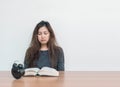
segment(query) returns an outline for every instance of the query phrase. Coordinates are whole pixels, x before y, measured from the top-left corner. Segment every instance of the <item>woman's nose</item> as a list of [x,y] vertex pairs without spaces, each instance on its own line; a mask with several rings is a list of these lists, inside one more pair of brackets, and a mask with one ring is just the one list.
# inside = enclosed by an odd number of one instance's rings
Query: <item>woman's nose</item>
[[42,34],[41,37],[44,38],[45,36],[46,35]]

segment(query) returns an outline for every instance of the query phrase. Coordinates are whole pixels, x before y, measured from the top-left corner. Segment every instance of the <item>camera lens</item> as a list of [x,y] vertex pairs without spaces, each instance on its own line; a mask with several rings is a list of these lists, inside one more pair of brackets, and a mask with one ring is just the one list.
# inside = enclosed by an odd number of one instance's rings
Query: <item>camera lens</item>
[[19,69],[23,69],[24,68],[22,64],[18,64],[18,67]]

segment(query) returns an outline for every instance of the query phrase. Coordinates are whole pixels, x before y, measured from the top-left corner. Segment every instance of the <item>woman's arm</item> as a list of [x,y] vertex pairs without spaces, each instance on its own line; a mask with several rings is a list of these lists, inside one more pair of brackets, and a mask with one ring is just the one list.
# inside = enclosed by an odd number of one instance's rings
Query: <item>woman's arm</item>
[[57,66],[57,70],[60,71],[64,71],[65,70],[64,67],[64,53],[61,47],[60,49],[58,59]]

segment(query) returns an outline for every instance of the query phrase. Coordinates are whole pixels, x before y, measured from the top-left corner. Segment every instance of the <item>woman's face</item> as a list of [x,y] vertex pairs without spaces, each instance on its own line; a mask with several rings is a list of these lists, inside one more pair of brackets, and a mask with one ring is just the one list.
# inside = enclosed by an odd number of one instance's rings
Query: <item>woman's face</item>
[[39,28],[38,33],[38,39],[41,44],[42,45],[46,45],[48,42],[50,37],[50,33],[47,28],[48,27],[42,26],[44,27]]

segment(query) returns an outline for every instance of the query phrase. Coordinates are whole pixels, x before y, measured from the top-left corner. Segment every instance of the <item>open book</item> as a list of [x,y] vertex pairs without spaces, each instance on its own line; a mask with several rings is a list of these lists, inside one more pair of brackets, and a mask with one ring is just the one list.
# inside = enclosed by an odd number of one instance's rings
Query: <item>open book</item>
[[24,76],[38,76],[36,75],[45,76],[59,76],[59,73],[56,69],[48,67],[44,67],[40,69],[38,68],[29,68],[25,69],[25,72]]

